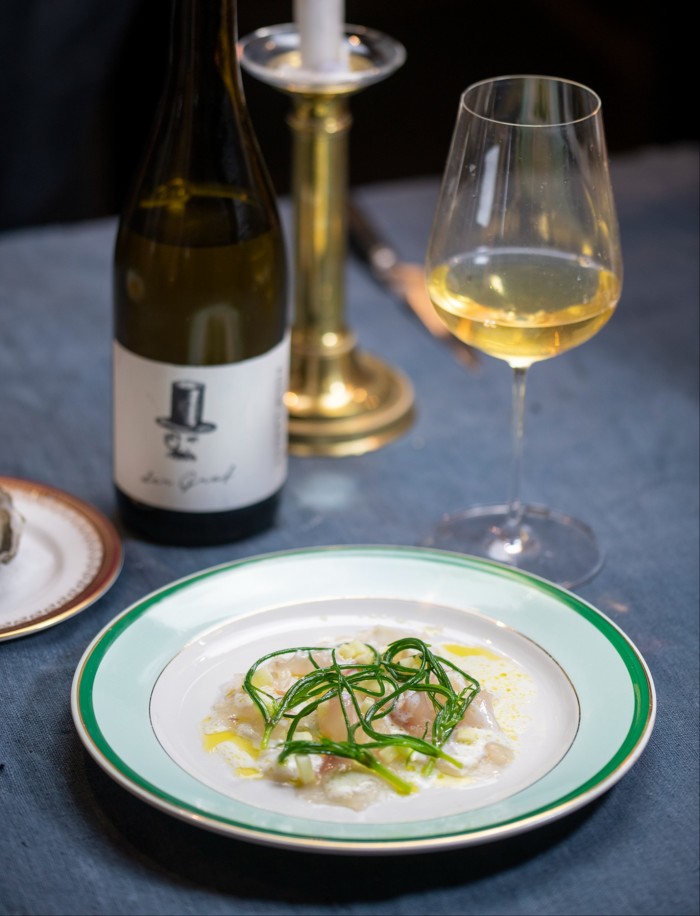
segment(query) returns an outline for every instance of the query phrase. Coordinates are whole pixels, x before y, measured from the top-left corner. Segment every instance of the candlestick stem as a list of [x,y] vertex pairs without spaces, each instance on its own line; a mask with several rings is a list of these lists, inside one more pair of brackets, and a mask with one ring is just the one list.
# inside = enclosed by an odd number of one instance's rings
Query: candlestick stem
[[351,124],[351,118],[345,97],[299,96],[293,100],[294,109],[287,120],[293,132],[292,189],[294,203],[294,254],[296,266],[295,303],[295,328],[321,340],[325,334],[340,334],[344,331],[345,285],[348,132]]

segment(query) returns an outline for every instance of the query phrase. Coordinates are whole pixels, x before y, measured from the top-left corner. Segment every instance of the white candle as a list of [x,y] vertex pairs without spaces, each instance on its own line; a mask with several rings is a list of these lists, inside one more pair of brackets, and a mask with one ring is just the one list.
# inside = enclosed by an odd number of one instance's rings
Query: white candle
[[348,66],[344,40],[344,0],[294,0],[294,19],[299,33],[301,61],[302,68],[306,70],[325,72],[342,69]]

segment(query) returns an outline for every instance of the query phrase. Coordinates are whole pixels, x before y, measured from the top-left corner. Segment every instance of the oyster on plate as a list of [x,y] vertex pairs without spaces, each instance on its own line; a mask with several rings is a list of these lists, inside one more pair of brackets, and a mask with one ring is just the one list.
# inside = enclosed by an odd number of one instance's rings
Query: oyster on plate
[[0,564],[8,563],[14,558],[18,550],[24,519],[14,505],[11,494],[0,486]]

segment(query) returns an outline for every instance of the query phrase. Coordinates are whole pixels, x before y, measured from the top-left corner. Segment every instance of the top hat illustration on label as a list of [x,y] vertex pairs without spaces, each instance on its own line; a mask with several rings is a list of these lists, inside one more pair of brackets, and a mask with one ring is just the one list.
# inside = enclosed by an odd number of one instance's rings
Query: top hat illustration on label
[[193,434],[200,434],[216,430],[216,425],[202,420],[205,387],[203,383],[181,380],[172,383],[171,394],[171,417],[157,417],[157,423],[171,430]]

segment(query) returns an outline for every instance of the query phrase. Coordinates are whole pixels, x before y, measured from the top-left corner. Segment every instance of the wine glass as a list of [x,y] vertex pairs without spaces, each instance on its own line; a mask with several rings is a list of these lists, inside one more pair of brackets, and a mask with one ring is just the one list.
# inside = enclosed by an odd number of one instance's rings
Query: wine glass
[[589,340],[609,321],[620,297],[623,274],[618,225],[609,173],[600,98],[586,86],[565,79],[536,75],[514,75],[488,79],[471,85],[463,92],[436,208],[426,258],[427,286],[435,309],[453,335],[489,355],[508,362],[513,371],[513,465],[510,497],[507,505],[476,506],[444,517],[427,544],[500,561],[536,574],[569,588],[587,580],[601,568],[603,556],[593,531],[579,520],[544,506],[522,504],[520,494],[524,406],[527,371],[532,364],[556,356]]

